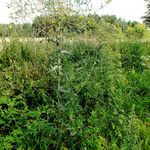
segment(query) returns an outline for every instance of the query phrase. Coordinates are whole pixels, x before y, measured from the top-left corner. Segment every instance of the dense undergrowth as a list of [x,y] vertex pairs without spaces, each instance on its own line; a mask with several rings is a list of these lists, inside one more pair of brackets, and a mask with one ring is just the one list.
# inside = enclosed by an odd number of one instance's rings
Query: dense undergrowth
[[12,40],[10,43],[3,41],[3,48],[0,52],[0,150],[16,150],[14,149],[23,150],[44,150],[48,149],[53,150],[57,149],[64,150],[116,150],[150,150],[150,128],[149,111],[150,89],[150,45],[142,43],[130,41],[126,42],[111,44],[101,44],[97,45],[84,43],[65,44],[62,51],[53,46],[48,46],[42,43],[36,43],[20,42],[17,40]]

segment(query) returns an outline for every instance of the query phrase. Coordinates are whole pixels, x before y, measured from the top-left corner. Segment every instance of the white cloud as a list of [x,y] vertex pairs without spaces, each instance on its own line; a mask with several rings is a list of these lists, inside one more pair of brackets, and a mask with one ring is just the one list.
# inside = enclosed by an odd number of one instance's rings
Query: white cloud
[[[126,20],[131,20],[140,21],[141,23],[142,19],[141,18],[146,10],[145,4],[144,0],[111,0],[113,1],[109,4],[103,9],[98,11],[97,13],[101,15],[102,14],[116,15],[117,17],[124,18]],[[7,7],[7,2],[9,2],[9,0],[0,0],[0,23],[9,23],[11,21],[9,17],[10,12],[8,8]],[[94,2],[94,6],[97,10],[98,6],[98,1],[101,1],[99,0],[93,0]]]

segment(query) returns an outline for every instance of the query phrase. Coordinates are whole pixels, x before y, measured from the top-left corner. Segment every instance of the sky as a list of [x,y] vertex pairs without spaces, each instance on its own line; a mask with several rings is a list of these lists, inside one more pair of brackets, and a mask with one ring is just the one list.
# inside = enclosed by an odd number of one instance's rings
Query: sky
[[0,0],[0,23],[10,23],[11,21],[11,19],[9,17],[10,12],[8,8],[7,9],[7,4],[8,0]]
[[[130,21],[135,21],[142,22],[141,16],[142,17],[146,11],[146,6],[144,0],[112,0],[112,2],[111,2],[102,9],[96,12],[101,15],[115,15],[119,18],[125,19],[127,21],[132,20]],[[10,18],[9,17],[10,11],[7,7],[7,2],[8,4],[9,0],[0,0],[0,23],[8,23],[12,22]],[[101,1],[99,0],[93,0],[94,7],[97,9],[98,7],[98,1]]]

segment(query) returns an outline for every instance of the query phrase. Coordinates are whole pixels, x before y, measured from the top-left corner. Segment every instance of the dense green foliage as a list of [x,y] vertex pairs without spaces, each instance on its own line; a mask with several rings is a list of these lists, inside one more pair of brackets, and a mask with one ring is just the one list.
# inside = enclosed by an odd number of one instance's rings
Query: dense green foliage
[[[0,43],[0,150],[101,150],[150,150],[150,114],[149,110],[150,90],[150,42],[143,40],[150,36],[149,31],[145,24],[118,19],[116,16],[89,14],[93,11],[92,4],[92,0],[36,0],[32,1],[28,0],[23,1],[17,0],[12,0],[9,7],[13,9],[12,16],[18,24],[0,25],[0,34],[1,38]],[[112,0],[98,0],[101,4],[101,8]],[[21,23],[21,21],[26,22],[30,21],[33,23]],[[33,20],[32,16],[36,16]]]
[[3,41],[3,46],[0,52],[0,150],[7,150],[14,149],[22,150],[26,149],[37,150],[55,149],[66,150],[76,150],[80,149],[95,150],[149,150],[150,140],[149,100],[150,98],[150,51],[150,47],[149,43],[145,43],[129,41],[127,42],[108,44],[97,44],[78,42],[68,43],[64,45],[63,50],[59,49],[52,44],[41,42],[21,42],[13,38],[10,42]]
[[46,37],[53,36],[57,31],[60,26],[65,34],[82,34],[87,32],[89,33],[96,34],[99,32],[105,32],[105,34],[112,34],[114,33],[122,36],[122,38],[140,39],[144,37],[146,33],[147,34],[150,35],[150,33],[144,24],[139,23],[134,21],[133,22],[129,21],[128,22],[119,18],[119,19],[114,15],[110,16],[108,15],[100,16],[96,14],[90,14],[86,16],[82,15],[73,15],[69,16],[62,14],[61,15],[55,14],[56,15],[46,16],[37,16],[33,21],[33,23],[15,24],[12,23],[7,25],[0,25],[0,36],[4,36],[8,37],[13,35],[16,34],[20,37]]

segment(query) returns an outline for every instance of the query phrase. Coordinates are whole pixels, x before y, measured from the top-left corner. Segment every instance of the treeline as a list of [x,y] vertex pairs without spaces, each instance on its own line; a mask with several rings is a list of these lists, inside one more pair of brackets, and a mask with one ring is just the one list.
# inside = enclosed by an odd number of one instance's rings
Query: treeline
[[134,21],[133,22],[129,21],[128,22],[120,18],[119,19],[114,15],[110,15],[112,16],[106,15],[100,16],[96,14],[94,15],[90,15],[86,16],[81,16],[77,15],[67,16],[54,15],[48,16],[37,16],[33,21],[33,23],[16,24],[12,23],[8,24],[1,24],[0,27],[0,36],[5,36],[7,37],[16,34],[19,36],[28,37],[32,35],[32,36],[39,37],[46,37],[57,32],[61,32],[62,31],[68,33],[74,33],[81,34],[86,32],[94,34],[94,33],[97,34],[99,30],[100,32],[105,26],[105,32],[111,33],[115,33],[121,35],[122,35],[128,38],[142,38],[147,31],[148,31],[146,25],[138,22]]
[[31,36],[32,33],[33,35],[33,29],[32,24],[28,23],[20,24],[11,23],[9,24],[0,24],[0,36],[7,37],[15,35],[29,37],[27,36]]

